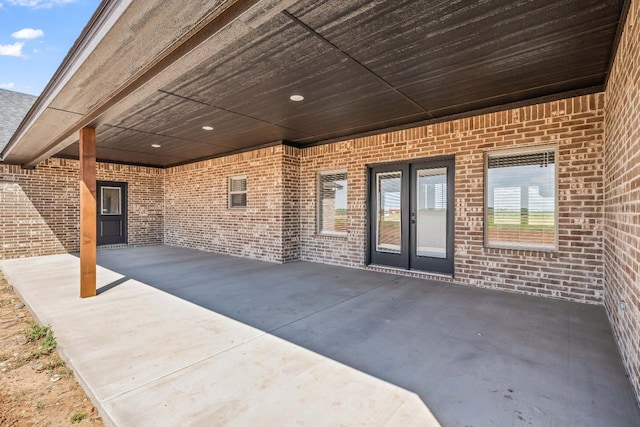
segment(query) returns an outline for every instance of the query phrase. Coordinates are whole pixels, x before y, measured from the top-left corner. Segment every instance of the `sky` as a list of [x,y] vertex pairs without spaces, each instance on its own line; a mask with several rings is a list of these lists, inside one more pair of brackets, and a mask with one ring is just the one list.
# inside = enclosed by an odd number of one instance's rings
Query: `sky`
[[[539,165],[530,165],[514,167],[492,168],[488,170],[488,207],[507,210],[519,210],[526,207],[531,211],[544,211],[553,210],[555,205],[555,164],[551,164],[542,169]],[[496,195],[499,199],[497,208],[495,204]]]
[[100,0],[0,0],[0,88],[36,95],[40,94],[56,70],[100,3]]

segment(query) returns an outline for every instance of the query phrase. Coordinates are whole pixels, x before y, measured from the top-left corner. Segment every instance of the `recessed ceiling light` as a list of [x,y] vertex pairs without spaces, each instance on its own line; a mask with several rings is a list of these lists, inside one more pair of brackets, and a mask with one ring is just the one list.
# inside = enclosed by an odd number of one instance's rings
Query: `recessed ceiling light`
[[155,148],[159,148],[162,146],[159,144],[151,144],[151,147]]
[[295,102],[299,102],[304,100],[304,96],[298,94],[294,94],[289,97],[290,100]]
[[211,126],[202,126],[202,129],[208,131],[212,131],[214,128]]

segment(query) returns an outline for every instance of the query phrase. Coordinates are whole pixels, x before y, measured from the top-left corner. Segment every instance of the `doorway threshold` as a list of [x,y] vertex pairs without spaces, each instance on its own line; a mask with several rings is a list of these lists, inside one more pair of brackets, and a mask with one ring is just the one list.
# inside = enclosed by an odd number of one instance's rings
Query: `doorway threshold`
[[455,283],[454,276],[437,272],[430,272],[419,270],[409,270],[396,267],[377,264],[370,264],[364,267],[367,270],[399,275],[411,277],[415,278],[435,280],[452,283]]

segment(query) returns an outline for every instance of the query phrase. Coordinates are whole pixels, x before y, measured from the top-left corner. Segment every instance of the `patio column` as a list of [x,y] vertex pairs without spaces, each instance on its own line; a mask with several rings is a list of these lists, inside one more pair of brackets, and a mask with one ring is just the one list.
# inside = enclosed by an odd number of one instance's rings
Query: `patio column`
[[96,251],[97,243],[96,176],[96,162],[95,129],[86,127],[79,130],[80,188],[80,298],[96,296]]

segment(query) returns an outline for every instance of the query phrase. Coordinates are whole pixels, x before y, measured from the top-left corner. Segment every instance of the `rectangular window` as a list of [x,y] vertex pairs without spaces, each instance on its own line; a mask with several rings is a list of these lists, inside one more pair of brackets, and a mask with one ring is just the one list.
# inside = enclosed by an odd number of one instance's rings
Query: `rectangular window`
[[345,236],[347,232],[347,173],[343,171],[335,172],[323,172],[318,175],[318,233],[323,234]]
[[485,153],[485,244],[489,247],[502,247],[550,250],[557,248],[557,212],[556,147],[545,146],[526,150]]
[[244,176],[239,176],[235,177],[229,177],[229,194],[228,198],[229,204],[229,208],[245,208],[247,205],[247,178]]
[[121,187],[115,187],[101,186],[101,203],[102,215],[121,215]]
[[376,197],[377,201],[376,236],[376,251],[389,253],[400,254],[402,243],[402,171],[391,171],[389,172],[381,172],[376,174]]

